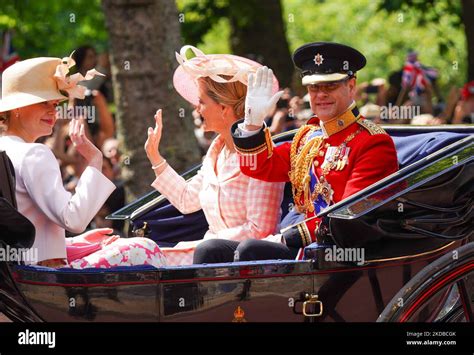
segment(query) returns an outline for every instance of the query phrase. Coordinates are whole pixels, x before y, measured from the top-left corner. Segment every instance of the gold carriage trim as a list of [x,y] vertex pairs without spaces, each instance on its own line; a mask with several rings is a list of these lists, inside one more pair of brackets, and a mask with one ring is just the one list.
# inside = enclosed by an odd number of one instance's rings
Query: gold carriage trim
[[366,129],[371,135],[382,134],[387,134],[385,130],[381,127],[373,122],[367,119],[360,119],[356,122],[360,125]]
[[396,257],[379,259],[375,259],[367,260],[366,262],[367,264],[374,263],[393,261],[405,259],[411,259],[436,253],[448,248],[457,242],[453,241],[436,249],[416,254],[405,255]]

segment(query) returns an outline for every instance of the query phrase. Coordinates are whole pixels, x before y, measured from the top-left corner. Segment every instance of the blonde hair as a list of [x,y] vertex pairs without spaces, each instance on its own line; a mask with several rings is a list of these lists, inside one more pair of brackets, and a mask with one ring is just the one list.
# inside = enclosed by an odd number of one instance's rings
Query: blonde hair
[[[224,83],[220,83],[215,81],[208,77],[203,77],[199,79],[205,84],[206,90],[207,95],[212,99],[218,103],[232,107],[235,114],[238,118],[244,117],[245,103],[245,99],[247,91],[247,86],[239,81]],[[225,76],[221,76],[226,79],[233,78],[230,76]]]
[[11,111],[8,111],[0,113],[0,136],[5,134],[6,130],[7,131],[11,113],[9,112]]

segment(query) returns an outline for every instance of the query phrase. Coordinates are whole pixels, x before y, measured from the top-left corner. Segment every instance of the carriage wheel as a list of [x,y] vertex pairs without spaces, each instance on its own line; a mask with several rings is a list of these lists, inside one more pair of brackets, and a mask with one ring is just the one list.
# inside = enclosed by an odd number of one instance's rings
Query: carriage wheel
[[423,322],[439,321],[444,322],[453,322],[461,321],[474,322],[473,306],[474,288],[474,241],[450,252],[424,268],[400,290],[388,304],[377,320],[379,322],[408,322],[412,321]]

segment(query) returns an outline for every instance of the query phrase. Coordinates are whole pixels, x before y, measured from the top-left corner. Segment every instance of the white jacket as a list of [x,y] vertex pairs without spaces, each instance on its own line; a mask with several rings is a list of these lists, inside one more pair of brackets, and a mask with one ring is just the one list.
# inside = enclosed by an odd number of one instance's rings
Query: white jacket
[[6,152],[13,164],[16,176],[16,194],[18,211],[30,220],[36,228],[35,240],[33,248],[37,248],[38,261],[59,258],[66,258],[65,229],[74,233],[82,233],[115,188],[114,184],[95,168],[89,166],[85,169],[80,178],[74,195],[64,189],[58,162],[50,149],[45,144],[27,143],[17,136],[5,136],[0,138],[0,149]]

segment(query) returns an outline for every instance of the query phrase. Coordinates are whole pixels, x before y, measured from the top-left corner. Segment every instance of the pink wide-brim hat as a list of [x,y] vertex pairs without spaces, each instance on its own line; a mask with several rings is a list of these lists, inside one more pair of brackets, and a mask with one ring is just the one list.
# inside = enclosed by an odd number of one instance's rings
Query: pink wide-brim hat
[[[199,104],[199,95],[197,78],[208,77],[217,82],[224,83],[239,81],[246,85],[248,84],[248,74],[255,73],[258,68],[262,66],[261,64],[252,60],[239,56],[227,54],[211,54],[207,55],[195,47],[188,45],[181,47],[180,54],[176,53],[176,58],[180,65],[174,72],[173,83],[176,90],[185,100],[196,106]],[[279,90],[279,84],[277,79],[274,74],[273,79],[273,94]],[[195,54],[195,57],[188,59],[186,54],[189,49]],[[230,76],[233,78],[227,79],[221,76]]]

